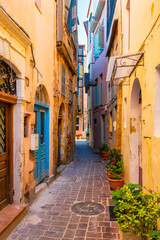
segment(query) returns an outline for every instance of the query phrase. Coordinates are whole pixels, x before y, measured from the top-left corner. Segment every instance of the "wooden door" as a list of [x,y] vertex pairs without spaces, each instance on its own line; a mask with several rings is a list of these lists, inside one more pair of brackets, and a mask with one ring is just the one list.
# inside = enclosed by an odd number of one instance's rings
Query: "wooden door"
[[8,148],[9,144],[8,143],[8,116],[9,112],[8,110],[9,108],[7,104],[1,103],[0,104],[0,210],[4,208],[9,202],[9,167]]

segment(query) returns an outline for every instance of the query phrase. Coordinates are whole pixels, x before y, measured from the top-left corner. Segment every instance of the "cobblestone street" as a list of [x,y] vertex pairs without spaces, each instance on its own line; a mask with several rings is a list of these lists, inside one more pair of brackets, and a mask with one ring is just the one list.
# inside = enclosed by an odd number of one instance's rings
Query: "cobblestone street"
[[[20,240],[24,239],[27,240],[52,240],[50,239],[59,240],[97,240],[101,239],[105,240],[114,240],[119,239],[119,235],[118,231],[117,222],[113,221],[110,221],[108,206],[110,205],[109,200],[111,197],[109,184],[106,180],[106,173],[105,164],[101,159],[97,153],[84,142],[77,142],[76,144],[75,161],[68,165],[62,173],[50,184],[48,188],[43,191],[29,208],[29,211],[23,220],[7,239],[9,240],[13,239]],[[78,202],[90,202],[90,201],[102,204],[104,208],[103,212],[97,215],[90,215],[89,211],[87,215],[83,215],[77,214],[72,211],[72,205]]]

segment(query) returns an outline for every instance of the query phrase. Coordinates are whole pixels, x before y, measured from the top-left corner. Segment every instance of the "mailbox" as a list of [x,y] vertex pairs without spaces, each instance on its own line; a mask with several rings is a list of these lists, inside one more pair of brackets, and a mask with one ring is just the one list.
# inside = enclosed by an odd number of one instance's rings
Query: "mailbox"
[[31,134],[31,150],[33,150],[31,151],[38,150],[38,142],[39,134]]

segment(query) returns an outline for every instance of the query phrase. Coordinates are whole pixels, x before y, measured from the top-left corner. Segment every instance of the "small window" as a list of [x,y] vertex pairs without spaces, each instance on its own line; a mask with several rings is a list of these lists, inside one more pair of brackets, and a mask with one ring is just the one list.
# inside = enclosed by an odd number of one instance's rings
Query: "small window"
[[76,129],[78,132],[79,128],[79,118],[76,118]]
[[95,107],[99,106],[98,105],[98,79],[94,80],[97,82],[97,86],[95,86]]
[[28,137],[28,121],[27,116],[24,116],[24,136],[25,138]]
[[76,125],[79,125],[79,118],[76,118]]

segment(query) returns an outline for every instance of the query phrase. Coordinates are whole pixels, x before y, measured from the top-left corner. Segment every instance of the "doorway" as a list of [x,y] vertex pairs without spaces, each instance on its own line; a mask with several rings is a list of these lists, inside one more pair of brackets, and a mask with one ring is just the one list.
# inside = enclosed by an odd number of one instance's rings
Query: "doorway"
[[132,89],[131,97],[130,114],[130,182],[142,185],[142,156],[141,158],[142,152],[141,131],[142,115],[142,97],[140,84],[138,79],[135,79]]
[[9,140],[10,142],[9,135],[9,107],[7,104],[3,103],[0,102],[0,210],[7,206],[9,202],[9,179],[10,174],[9,169]]
[[37,149],[34,153],[35,157],[35,164],[34,177],[36,181],[36,185],[40,183],[47,175],[48,177],[49,161],[49,111],[48,106],[43,105],[45,104],[38,103],[36,102],[34,107],[35,117],[35,128],[34,133],[37,134],[38,134],[38,151]]

